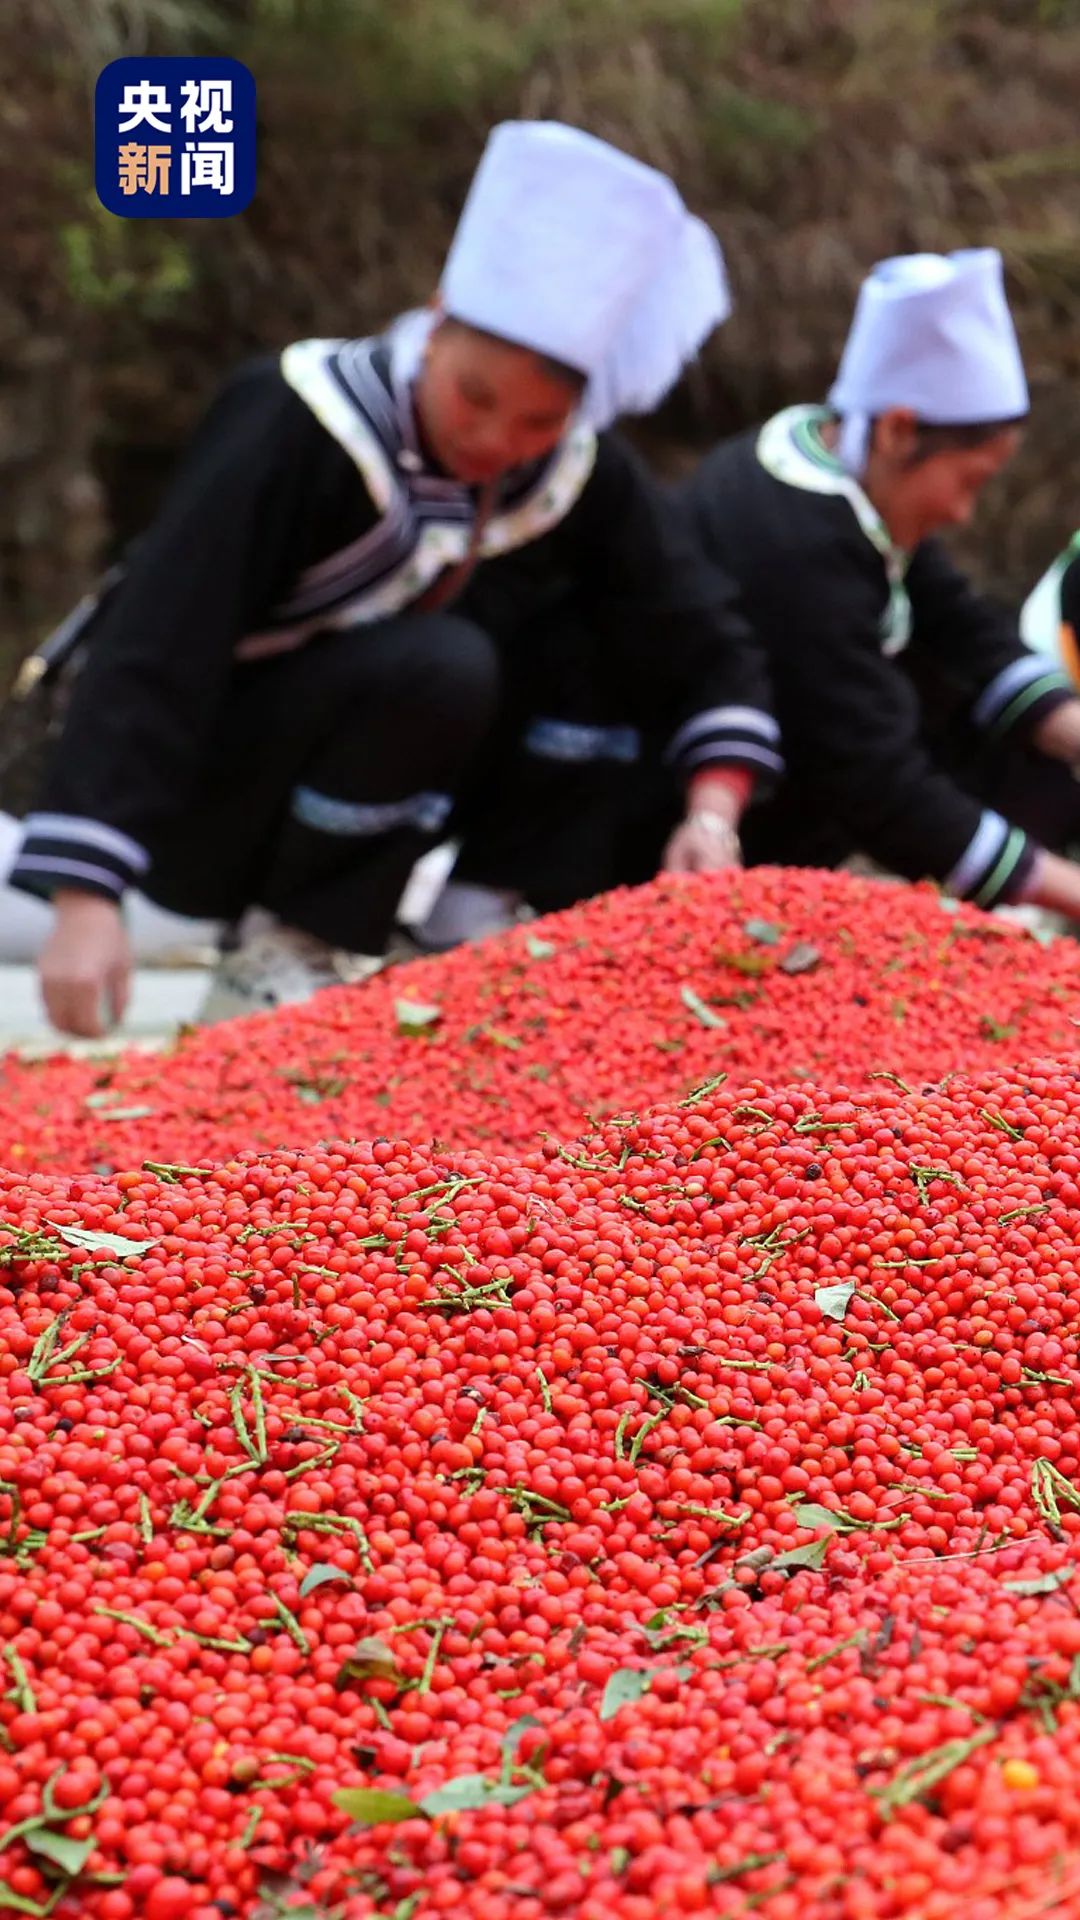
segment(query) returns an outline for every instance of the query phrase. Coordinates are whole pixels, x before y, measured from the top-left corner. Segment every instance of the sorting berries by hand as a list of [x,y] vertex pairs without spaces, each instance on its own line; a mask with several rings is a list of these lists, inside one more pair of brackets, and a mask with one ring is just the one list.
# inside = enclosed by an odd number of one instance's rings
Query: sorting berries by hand
[[[1080,1079],[1067,1033],[1078,975],[1071,952],[903,891],[806,875],[658,884],[280,1016],[190,1039],[164,1062],[123,1059],[105,1093],[156,1112],[107,1124],[79,1065],[8,1066],[26,1151],[0,1187],[0,1905],[68,1920],[465,1915],[466,1920],[642,1920],[694,1911],[782,1920],[1006,1920],[1080,1911]],[[215,1113],[211,1065],[226,1103],[237,1072],[271,1132],[305,1121],[303,1144],[238,1149],[239,1106]],[[374,1102],[412,1055],[404,1106],[431,1105],[424,1132]],[[487,1084],[468,1085],[462,1036],[487,1025]],[[333,1067],[350,1090],[295,1104],[303,1047],[311,1086]],[[440,1018],[413,1030],[393,1004],[408,1001]],[[29,1111],[31,1085],[56,1102],[50,1121]],[[656,1046],[662,1010],[681,1056]],[[547,1045],[553,1081],[528,1075]]]

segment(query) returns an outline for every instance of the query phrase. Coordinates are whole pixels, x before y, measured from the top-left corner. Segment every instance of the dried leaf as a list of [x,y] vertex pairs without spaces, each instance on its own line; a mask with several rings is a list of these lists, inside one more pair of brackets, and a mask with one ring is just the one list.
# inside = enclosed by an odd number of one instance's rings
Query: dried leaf
[[815,970],[821,963],[822,957],[819,950],[809,943],[798,943],[779,962],[780,971],[788,975],[799,975]]
[[534,1715],[526,1714],[513,1723],[504,1736],[501,1744],[502,1764],[504,1783],[512,1769],[520,1742],[526,1731],[541,1724]]
[[42,1920],[52,1911],[52,1901],[47,1906],[15,1892],[9,1887],[0,1885],[0,1910],[9,1911],[35,1916]]
[[1054,1592],[1069,1583],[1075,1576],[1077,1570],[1075,1565],[1070,1564],[1059,1569],[1032,1578],[1002,1582],[1004,1589],[1021,1597],[1033,1597]]
[[814,1296],[816,1305],[826,1318],[837,1321],[843,1321],[848,1307],[857,1287],[853,1281],[844,1281],[816,1288]]
[[88,1251],[109,1251],[122,1258],[145,1253],[159,1243],[159,1238],[143,1240],[133,1240],[127,1237],[98,1230],[90,1230],[71,1225],[60,1225],[50,1222],[49,1224],[65,1243],[78,1249]]
[[774,964],[774,955],[721,949],[717,949],[714,953],[713,957],[717,965],[733,970],[744,976],[753,978],[761,976],[770,971]]
[[332,1564],[320,1563],[310,1568],[304,1577],[299,1589],[300,1598],[305,1598],[319,1587],[332,1582],[343,1582],[351,1586],[355,1584],[348,1572]]
[[748,937],[763,945],[774,946],[779,943],[782,933],[782,929],[774,924],[764,920],[755,918],[747,921],[744,925],[743,930]]
[[422,1809],[405,1794],[373,1789],[342,1789],[332,1795],[333,1804],[356,1821],[366,1825],[393,1823],[420,1816]]
[[394,1002],[395,1016],[399,1031],[406,1034],[421,1033],[438,1023],[443,1013],[440,1005],[415,1003],[400,998]]
[[69,1877],[74,1878],[81,1872],[97,1843],[91,1836],[81,1841],[45,1827],[40,1827],[26,1833],[25,1840],[27,1847],[59,1867]]
[[621,1668],[611,1675],[606,1683],[599,1711],[599,1720],[604,1721],[611,1720],[622,1707],[640,1700],[650,1688],[656,1669],[637,1669]]
[[[800,1503],[794,1510],[794,1515],[799,1525],[814,1527],[827,1526],[834,1532],[848,1533],[865,1530],[892,1530],[904,1523],[906,1515],[897,1515],[894,1519],[874,1521],[860,1519],[842,1510],[831,1510],[815,1503]],[[926,1490],[919,1488],[920,1494]]]
[[789,1549],[771,1559],[769,1563],[769,1570],[797,1570],[803,1568],[819,1569],[823,1566],[831,1541],[831,1536],[827,1535],[806,1545]]
[[334,1684],[338,1691],[343,1690],[351,1681],[373,1678],[401,1679],[394,1651],[383,1641],[372,1636],[360,1640],[349,1657],[340,1668]]
[[483,1774],[470,1774],[457,1777],[424,1797],[420,1804],[422,1812],[433,1816],[449,1812],[473,1810],[491,1805],[511,1806],[535,1790],[534,1784],[514,1785],[499,1781],[493,1781]]
[[684,1006],[706,1027],[719,1030],[725,1029],[728,1023],[723,1017],[712,1010],[691,987],[684,985],[681,989],[681,998]]
[[821,1505],[813,1503],[803,1503],[795,1508],[794,1516],[799,1526],[814,1527],[827,1527],[835,1531],[839,1529],[842,1523],[839,1516]]
[[486,1039],[494,1045],[511,1050],[521,1050],[523,1043],[519,1037],[505,1030],[487,1024],[479,1030]]

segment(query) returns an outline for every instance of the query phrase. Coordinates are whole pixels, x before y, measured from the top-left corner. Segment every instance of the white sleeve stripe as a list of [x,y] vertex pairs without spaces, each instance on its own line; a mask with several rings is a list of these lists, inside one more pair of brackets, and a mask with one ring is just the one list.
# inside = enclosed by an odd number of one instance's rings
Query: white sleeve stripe
[[1014,695],[1035,681],[1055,675],[1055,670],[1045,657],[1033,654],[1012,662],[997,675],[983,690],[971,712],[976,725],[985,726],[1007,705]]
[[950,891],[959,895],[967,895],[999,858],[1010,833],[1009,825],[1002,816],[991,810],[986,810],[972,839],[951,872],[947,875],[944,884]]
[[784,761],[779,754],[768,748],[740,739],[720,737],[714,740],[701,743],[688,751],[670,757],[680,767],[689,768],[704,762],[722,758],[732,763],[751,761],[777,774],[784,772]]
[[39,813],[30,815],[24,824],[24,840],[46,839],[85,844],[105,854],[111,854],[128,869],[142,874],[150,866],[150,855],[140,844],[118,830],[101,823],[78,816]]
[[745,706],[734,705],[705,711],[691,718],[678,730],[671,744],[671,753],[678,753],[683,744],[688,744],[704,732],[716,730],[727,731],[744,729],[772,742],[779,740],[779,726],[773,717],[764,711]]
[[115,871],[74,860],[62,858],[39,857],[21,854],[15,862],[8,876],[9,881],[16,880],[21,873],[39,873],[55,877],[87,881],[106,887],[117,896],[123,891],[123,880]]

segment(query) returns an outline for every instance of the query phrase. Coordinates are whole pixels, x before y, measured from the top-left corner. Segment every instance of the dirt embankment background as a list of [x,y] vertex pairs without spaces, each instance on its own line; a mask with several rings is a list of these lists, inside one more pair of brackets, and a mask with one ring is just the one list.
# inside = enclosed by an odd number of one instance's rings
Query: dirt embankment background
[[[1019,599],[1080,518],[1080,0],[365,0],[6,0],[0,20],[0,189],[6,214],[0,293],[0,682],[27,645],[86,585],[100,559],[146,521],[176,452],[222,371],[241,356],[306,334],[364,333],[429,291],[488,125],[503,115],[561,116],[615,140],[674,173],[691,203],[712,220],[727,249],[737,311],[649,436],[659,461],[674,462],[790,400],[819,396],[832,374],[860,277],[878,256],[895,251],[993,242],[1005,252],[1035,400],[1026,447],[964,543],[967,557],[992,587]],[[116,221],[92,195],[92,83],[106,59],[137,52],[231,52],[252,66],[260,94],[259,186],[247,215],[224,221]]]

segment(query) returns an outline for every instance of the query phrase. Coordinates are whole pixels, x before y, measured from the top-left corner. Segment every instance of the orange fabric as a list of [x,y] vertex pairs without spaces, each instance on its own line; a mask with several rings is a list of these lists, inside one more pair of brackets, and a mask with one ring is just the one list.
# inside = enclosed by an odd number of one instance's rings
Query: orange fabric
[[1080,644],[1075,630],[1071,624],[1063,621],[1060,626],[1060,646],[1062,665],[1076,686],[1080,687]]

